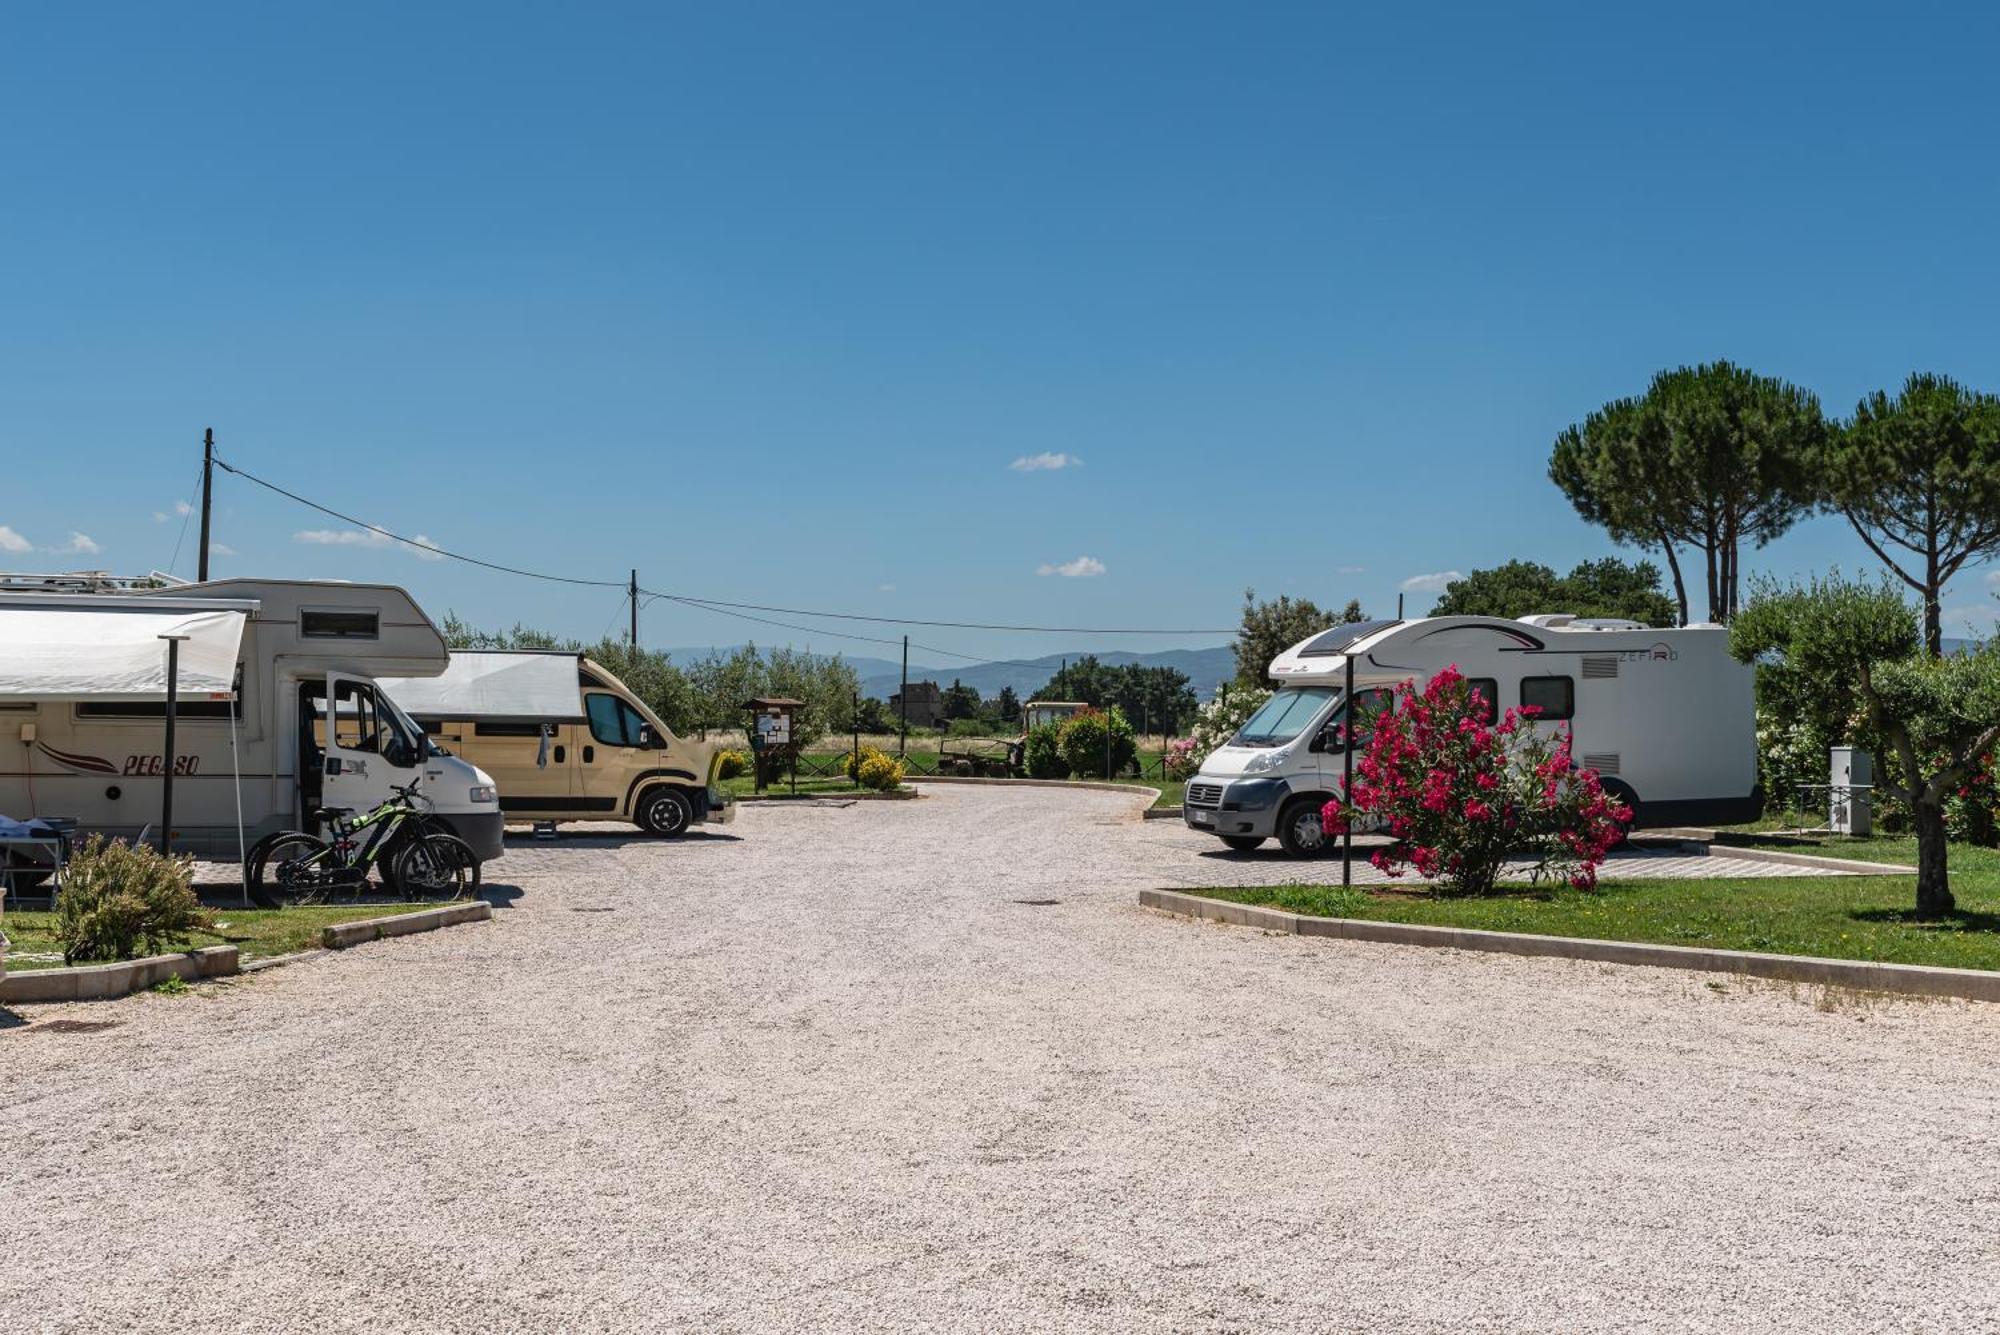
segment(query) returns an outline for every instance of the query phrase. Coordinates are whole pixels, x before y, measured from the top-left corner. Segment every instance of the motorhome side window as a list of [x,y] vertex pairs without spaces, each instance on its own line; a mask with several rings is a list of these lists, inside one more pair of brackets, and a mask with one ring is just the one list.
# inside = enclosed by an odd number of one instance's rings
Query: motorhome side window
[[591,735],[597,741],[605,745],[637,747],[649,744],[641,735],[647,726],[644,720],[629,704],[611,694],[593,693],[585,697]]
[[1394,709],[1394,694],[1392,689],[1373,689],[1357,692],[1353,712],[1353,745],[1356,750],[1365,749],[1371,742],[1375,724],[1382,715]]
[[1485,724],[1492,725],[1497,723],[1499,715],[1498,679],[1488,678],[1468,678],[1467,683],[1469,691],[1477,694],[1482,706],[1482,711],[1478,716]]
[[1537,721],[1564,720],[1574,717],[1574,682],[1572,676],[1551,676],[1526,677],[1521,680],[1520,693],[1522,708],[1538,708]]
[[379,639],[379,612],[372,609],[300,609],[300,634],[306,638],[358,639]]

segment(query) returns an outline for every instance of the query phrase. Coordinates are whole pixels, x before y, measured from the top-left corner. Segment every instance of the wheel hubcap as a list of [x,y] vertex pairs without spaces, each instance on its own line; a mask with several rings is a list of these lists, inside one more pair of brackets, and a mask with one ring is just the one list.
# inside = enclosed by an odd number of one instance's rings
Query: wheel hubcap
[[1324,845],[1325,834],[1320,815],[1306,810],[1294,823],[1294,839],[1304,850],[1315,851]]

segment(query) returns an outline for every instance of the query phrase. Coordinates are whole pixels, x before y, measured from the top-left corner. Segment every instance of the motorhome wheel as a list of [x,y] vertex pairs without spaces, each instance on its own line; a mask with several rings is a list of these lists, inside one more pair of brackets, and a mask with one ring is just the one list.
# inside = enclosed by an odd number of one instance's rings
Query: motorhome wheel
[[1318,857],[1329,849],[1329,840],[1324,830],[1322,812],[1324,801],[1310,797],[1294,798],[1282,811],[1277,832],[1281,845],[1288,854],[1297,857]]
[[685,832],[692,820],[692,806],[683,794],[672,788],[661,787],[652,790],[643,796],[639,807],[637,823],[647,832],[658,837],[675,837]]

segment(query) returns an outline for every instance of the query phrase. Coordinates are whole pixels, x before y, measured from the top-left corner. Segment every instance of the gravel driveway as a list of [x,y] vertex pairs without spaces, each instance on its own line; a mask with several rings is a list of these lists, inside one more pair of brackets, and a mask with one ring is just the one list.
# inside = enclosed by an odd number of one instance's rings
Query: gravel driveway
[[1257,872],[1170,823],[1139,823],[1134,798],[1095,791],[933,787],[923,802],[747,807],[729,833],[663,845],[620,834],[510,847],[494,923],[365,947],[176,997],[34,1009],[0,1036],[0,1310],[10,1328],[920,1330],[1969,1329],[2000,1321],[2000,1007],[1888,1000],[1821,1010],[1810,993],[1691,974],[1274,936],[1152,915],[1133,903],[1137,888]]

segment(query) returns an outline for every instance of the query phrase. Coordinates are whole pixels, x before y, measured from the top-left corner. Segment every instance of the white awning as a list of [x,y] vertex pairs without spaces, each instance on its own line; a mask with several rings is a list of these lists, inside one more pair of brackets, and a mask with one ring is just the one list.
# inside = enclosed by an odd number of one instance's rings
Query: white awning
[[577,722],[585,718],[579,679],[579,656],[563,652],[454,650],[447,669],[437,677],[380,679],[379,684],[406,713],[420,720],[453,720],[531,722]]
[[0,700],[75,701],[164,701],[167,691],[167,636],[182,637],[178,659],[178,693],[182,700],[226,700],[233,697],[244,622],[256,602],[100,596],[15,595],[0,599]]

